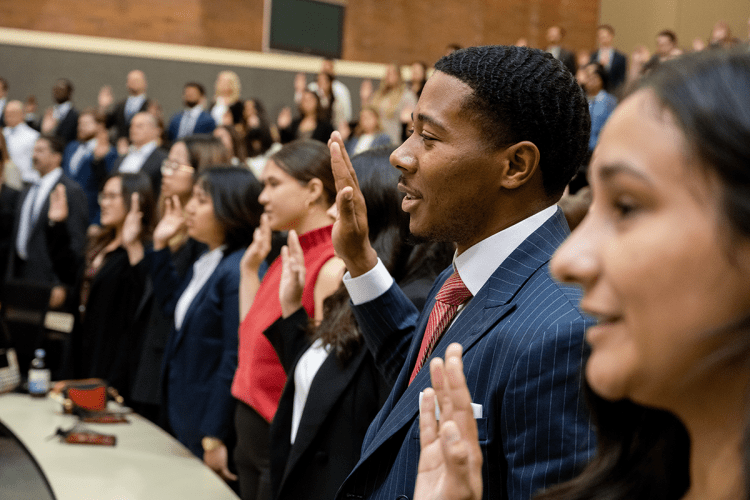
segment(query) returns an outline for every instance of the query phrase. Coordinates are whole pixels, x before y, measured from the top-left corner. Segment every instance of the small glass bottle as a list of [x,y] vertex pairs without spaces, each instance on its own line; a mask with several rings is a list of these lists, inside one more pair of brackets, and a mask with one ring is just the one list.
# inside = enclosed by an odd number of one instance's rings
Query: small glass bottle
[[44,349],[35,349],[35,358],[32,360],[31,367],[28,374],[28,392],[33,397],[44,397],[50,389],[50,372],[45,363],[45,357],[46,353]]

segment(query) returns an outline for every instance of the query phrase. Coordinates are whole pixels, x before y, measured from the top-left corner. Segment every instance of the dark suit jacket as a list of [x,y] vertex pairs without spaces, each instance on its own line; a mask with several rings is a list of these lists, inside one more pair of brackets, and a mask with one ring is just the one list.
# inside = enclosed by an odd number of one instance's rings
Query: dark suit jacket
[[[326,143],[334,129],[330,123],[322,120],[318,120],[316,128],[313,131],[310,138]],[[281,143],[284,144],[299,138],[298,132],[301,121],[301,118],[295,118],[289,127],[279,130]]]
[[[611,93],[615,91],[625,82],[627,67],[627,59],[625,55],[617,50],[613,50],[613,54],[611,64],[609,70],[608,70],[609,84],[606,90]],[[590,62],[598,62],[599,51],[597,50],[592,53]]]
[[571,51],[561,47],[560,51],[559,58],[558,58],[574,76],[576,72],[576,59],[574,53]]
[[[169,423],[177,439],[200,458],[204,455],[200,440],[206,436],[219,437],[232,450],[233,417],[235,400],[229,392],[237,365],[239,314],[239,264],[244,248],[224,256],[211,276],[193,300],[179,330],[173,328],[165,350],[162,373],[162,381]],[[150,252],[147,257],[147,265],[154,284],[154,292],[166,315],[173,315],[177,302],[193,275],[192,268],[182,280],[178,278],[172,265],[170,251],[165,249],[157,252]]]
[[[32,229],[28,244],[28,259],[24,261],[18,257],[14,247],[18,232],[23,201],[29,192],[29,188],[25,188],[21,197],[15,219],[12,240],[12,248],[7,275],[8,279],[27,281],[54,286],[62,284],[70,286],[75,284],[75,271],[63,277],[55,270],[54,255],[50,255],[47,239],[49,199],[43,204],[36,223]],[[70,239],[70,253],[82,256],[86,242],[86,231],[88,223],[88,215],[86,197],[81,187],[63,174],[58,182],[66,187],[69,211],[69,215],[66,223]]]
[[89,216],[89,224],[99,224],[100,210],[98,199],[98,193],[102,189],[107,176],[112,172],[117,156],[117,151],[113,148],[102,158],[95,158],[93,153],[89,153],[83,157],[75,176],[71,172],[71,168],[70,164],[72,157],[80,144],[80,141],[72,141],[66,148],[63,156],[62,165],[65,175],[77,182],[83,189],[86,196]]
[[340,485],[357,462],[368,426],[389,394],[393,381],[386,380],[376,367],[373,357],[362,344],[344,367],[333,352],[329,355],[316,374],[309,392],[294,444],[290,443],[295,386],[293,375],[300,358],[311,344],[305,329],[309,320],[303,308],[284,320],[280,318],[264,332],[276,351],[288,376],[287,381],[271,426],[271,479],[274,498],[278,500],[314,499],[329,500],[333,498]]
[[[141,168],[140,173],[146,174],[151,180],[155,198],[158,199],[161,185],[161,164],[168,156],[168,152],[158,146],[144,162]],[[119,156],[115,162],[113,171],[118,171],[121,164],[125,157],[126,156]]]
[[[113,139],[117,140],[122,137],[129,137],[129,132],[130,120],[126,118],[125,112],[125,108],[127,100],[126,99],[117,103],[113,109],[106,114],[106,124],[107,128],[115,127],[115,133]],[[146,98],[139,111],[146,111],[150,103],[150,99]]]
[[0,276],[4,280],[9,257],[14,251],[15,240],[13,239],[14,219],[16,215],[16,211],[20,209],[19,201],[22,193],[4,184],[0,188]]
[[[558,284],[549,275],[549,258],[570,231],[559,208],[555,215],[530,236],[505,260],[461,313],[437,345],[432,356],[444,357],[447,346],[454,342],[462,343],[464,368],[473,403],[482,405],[482,418],[477,418],[478,436],[483,455],[484,499],[528,499],[540,488],[572,477],[593,451],[593,440],[579,396],[581,362],[584,352],[583,334],[588,322],[576,307],[580,297],[580,289]],[[395,285],[385,294],[370,302],[354,307],[355,314],[378,366],[400,369],[393,391],[368,430],[360,460],[337,494],[337,498],[412,498],[420,450],[418,412],[419,394],[430,385],[429,370],[422,369],[410,385],[408,380],[415,363],[427,321],[438,289],[453,271],[450,267],[437,280],[422,315],[414,309]]]
[[58,124],[54,132],[54,135],[63,141],[65,145],[69,144],[72,141],[76,140],[77,136],[77,131],[79,112],[71,106],[68,112],[62,120]]
[[[196,121],[194,129],[187,135],[206,133],[211,133],[215,129],[216,125],[212,116],[205,111],[202,111]],[[183,111],[174,114],[170,122],[168,129],[168,139],[173,142],[177,140],[180,124],[184,115]]]

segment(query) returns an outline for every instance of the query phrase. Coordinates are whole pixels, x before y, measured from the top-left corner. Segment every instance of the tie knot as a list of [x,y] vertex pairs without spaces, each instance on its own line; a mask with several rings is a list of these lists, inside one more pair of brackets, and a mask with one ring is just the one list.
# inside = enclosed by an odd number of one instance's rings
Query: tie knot
[[472,297],[472,295],[461,279],[458,273],[454,271],[454,272],[446,281],[442,286],[437,295],[436,300],[453,306],[457,306],[462,304]]

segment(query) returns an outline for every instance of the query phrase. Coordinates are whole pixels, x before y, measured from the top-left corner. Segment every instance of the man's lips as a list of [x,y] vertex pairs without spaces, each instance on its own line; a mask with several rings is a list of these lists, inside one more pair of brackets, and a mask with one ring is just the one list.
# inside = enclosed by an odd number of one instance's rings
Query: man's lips
[[398,183],[398,190],[406,195],[404,199],[407,200],[414,200],[422,198],[421,194],[417,191],[408,187],[401,183]]

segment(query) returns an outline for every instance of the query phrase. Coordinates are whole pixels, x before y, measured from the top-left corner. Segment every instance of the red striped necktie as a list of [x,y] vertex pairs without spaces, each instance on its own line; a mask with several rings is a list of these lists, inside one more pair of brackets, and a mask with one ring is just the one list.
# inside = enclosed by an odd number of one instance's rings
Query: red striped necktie
[[459,307],[473,296],[459,276],[458,272],[454,271],[452,275],[445,281],[437,295],[435,304],[430,314],[415,367],[410,377],[410,384],[424,365],[442,335],[457,313]]

